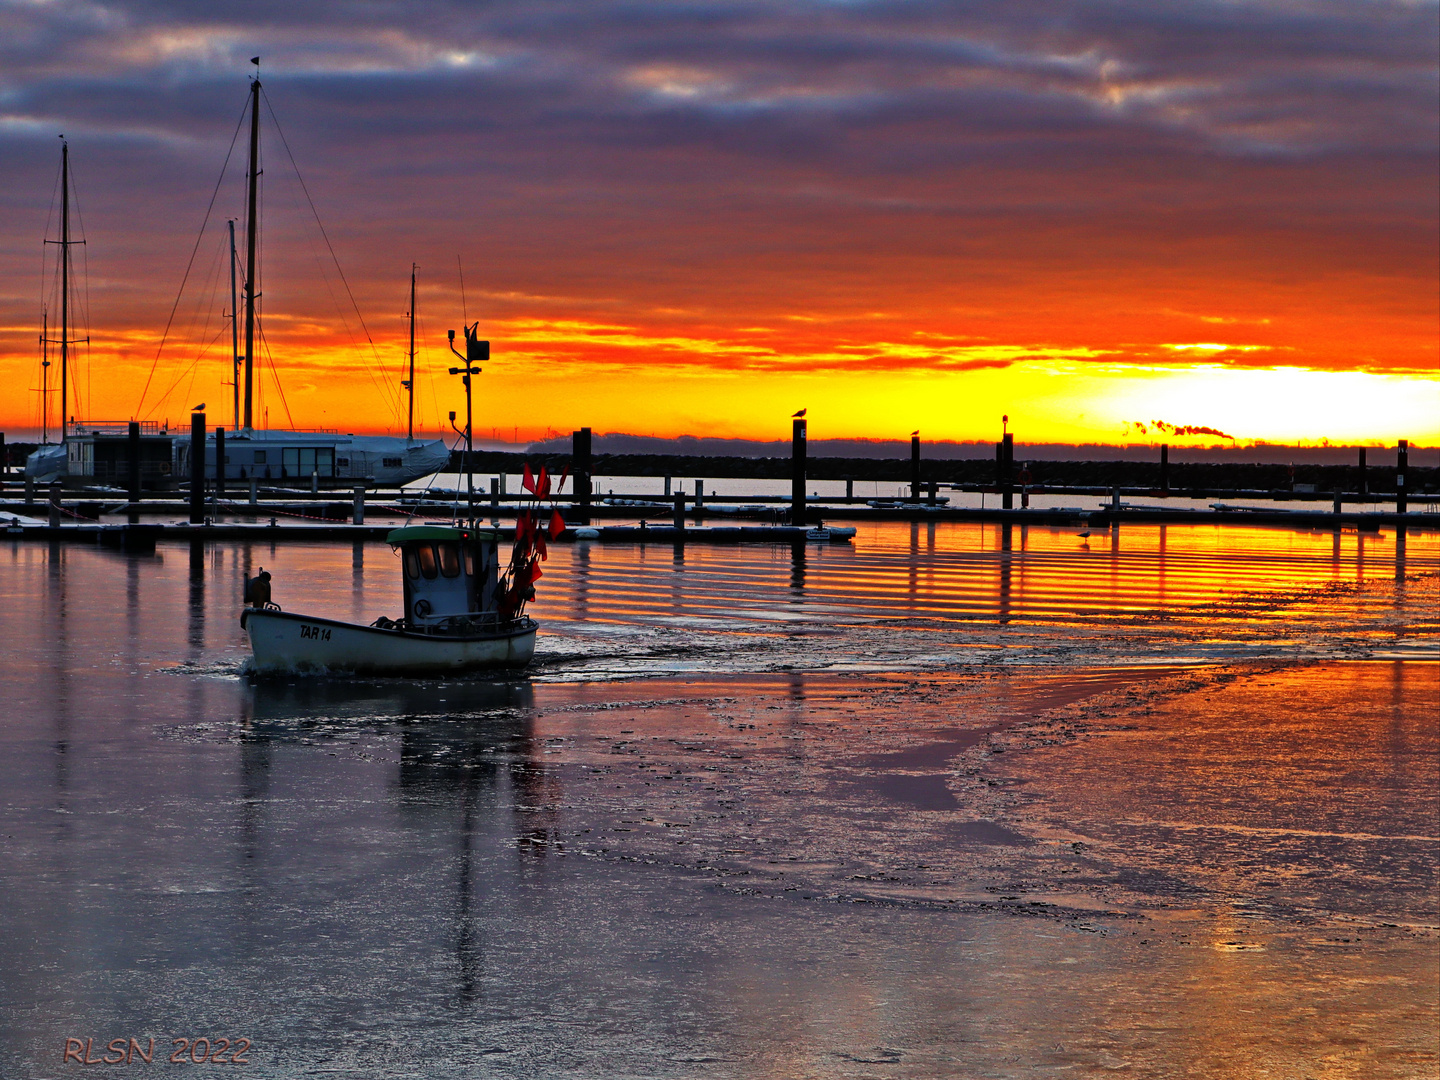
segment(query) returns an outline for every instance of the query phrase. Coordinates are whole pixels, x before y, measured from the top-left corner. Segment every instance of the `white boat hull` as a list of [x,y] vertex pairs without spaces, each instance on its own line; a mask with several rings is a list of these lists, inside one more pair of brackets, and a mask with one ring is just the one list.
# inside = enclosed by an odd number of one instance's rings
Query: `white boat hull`
[[527,618],[500,632],[472,635],[429,634],[361,625],[283,611],[248,609],[242,615],[242,625],[248,632],[253,654],[252,671],[258,674],[303,673],[336,673],[378,675],[446,675],[489,669],[516,669],[525,667],[533,657],[537,624]]

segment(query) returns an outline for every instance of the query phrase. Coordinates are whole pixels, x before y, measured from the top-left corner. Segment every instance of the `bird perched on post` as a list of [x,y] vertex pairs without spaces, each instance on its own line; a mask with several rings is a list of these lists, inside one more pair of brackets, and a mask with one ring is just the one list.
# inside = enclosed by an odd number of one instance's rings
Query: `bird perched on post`
[[792,418],[801,418],[805,416],[807,411],[807,408],[803,408],[793,414],[792,413]]
[[206,409],[206,403],[201,403],[192,407],[192,412],[200,412]]

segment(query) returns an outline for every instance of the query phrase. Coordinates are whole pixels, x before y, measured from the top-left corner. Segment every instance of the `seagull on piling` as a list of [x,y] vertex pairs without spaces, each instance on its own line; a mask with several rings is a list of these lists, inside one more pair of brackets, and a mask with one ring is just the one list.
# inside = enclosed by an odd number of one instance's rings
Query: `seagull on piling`
[[798,411],[792,414],[792,418],[801,418],[805,416],[807,411],[807,408],[803,408]]
[[206,406],[204,402],[192,407],[192,412],[199,412],[205,410]]

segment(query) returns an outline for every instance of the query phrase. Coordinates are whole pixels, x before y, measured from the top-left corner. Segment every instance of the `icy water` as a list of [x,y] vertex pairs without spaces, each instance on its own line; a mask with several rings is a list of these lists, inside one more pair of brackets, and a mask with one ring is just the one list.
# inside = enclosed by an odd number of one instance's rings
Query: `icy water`
[[1435,1077],[1440,915],[1437,909],[1440,537],[1171,526],[1095,531],[891,524],[864,528],[853,544],[791,548],[559,546],[539,583],[540,663],[515,681],[245,680],[238,583],[264,564],[285,608],[366,621],[399,608],[396,563],[385,544],[161,546],[154,557],[18,542],[0,546],[0,594],[9,613],[0,679],[0,1076],[49,1078],[90,1071],[362,1077]]

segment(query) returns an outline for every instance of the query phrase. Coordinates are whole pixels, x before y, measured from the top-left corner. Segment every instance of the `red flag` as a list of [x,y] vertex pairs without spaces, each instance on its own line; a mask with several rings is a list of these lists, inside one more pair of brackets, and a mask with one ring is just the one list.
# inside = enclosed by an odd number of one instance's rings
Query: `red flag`
[[534,478],[527,461],[524,465],[522,487],[533,494],[536,491]]
[[532,530],[532,524],[529,510],[522,510],[517,517],[515,538],[517,546],[523,546],[527,542]]
[[562,515],[558,509],[552,512],[548,530],[551,540],[556,538],[565,530],[566,525]]
[[545,534],[543,531],[537,531],[534,536],[535,548],[542,559],[548,560],[548,552]]
[[528,583],[532,584],[544,575],[537,560],[532,560],[529,566],[528,573]]
[[535,491],[537,498],[542,499],[548,498],[551,486],[551,479],[546,466],[542,465],[536,485]]
[[564,467],[564,468],[556,485],[557,494],[563,492],[564,487],[568,474],[568,465]]

